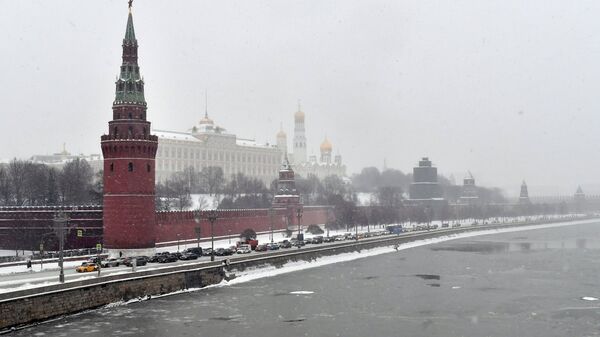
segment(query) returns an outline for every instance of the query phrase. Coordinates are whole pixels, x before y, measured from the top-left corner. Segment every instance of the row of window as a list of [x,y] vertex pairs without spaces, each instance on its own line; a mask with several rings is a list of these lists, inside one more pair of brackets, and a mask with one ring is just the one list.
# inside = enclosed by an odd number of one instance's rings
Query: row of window
[[185,148],[177,148],[173,147],[169,148],[163,148],[159,146],[157,154],[158,159],[163,157],[167,158],[190,159],[216,161],[235,161],[240,162],[272,164],[279,164],[279,154],[258,154],[236,153],[219,151],[217,152],[196,150]]
[[[242,166],[238,167],[234,165],[223,165],[221,166],[226,174],[241,172],[246,174],[257,175],[270,175],[279,170],[278,166],[251,166],[253,167]],[[174,161],[162,160],[158,159],[157,162],[157,170],[166,171],[176,172],[180,172],[189,166],[194,167],[195,170],[200,171],[204,168],[208,166],[206,163],[191,162]]]
[[[133,162],[129,162],[127,166],[128,173],[129,172],[134,172],[134,164]],[[115,163],[110,163],[109,169],[111,173],[115,171]],[[151,172],[151,166],[150,164],[146,164],[146,170],[147,172]]]

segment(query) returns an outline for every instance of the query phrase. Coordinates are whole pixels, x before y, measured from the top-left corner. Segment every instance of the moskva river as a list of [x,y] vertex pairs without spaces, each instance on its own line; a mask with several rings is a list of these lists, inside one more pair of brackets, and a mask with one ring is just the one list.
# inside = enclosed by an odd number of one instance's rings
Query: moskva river
[[15,332],[13,336],[148,336],[165,337],[188,336],[258,336],[262,337],[297,336],[504,336],[588,336],[600,334],[600,263],[600,223],[474,237],[450,241],[258,279],[233,285],[217,287],[124,305],[109,307],[56,320]]

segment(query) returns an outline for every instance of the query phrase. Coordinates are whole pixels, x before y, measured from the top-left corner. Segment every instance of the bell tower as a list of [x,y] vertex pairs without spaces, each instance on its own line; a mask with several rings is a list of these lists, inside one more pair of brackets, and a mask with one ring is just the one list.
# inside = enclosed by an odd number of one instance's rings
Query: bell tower
[[150,122],[146,119],[147,105],[144,95],[144,83],[138,64],[138,45],[135,34],[130,4],[126,30],[122,46],[122,64],[115,85],[115,98],[112,108],[113,115],[108,124],[108,134],[101,136],[101,144],[104,160],[103,179],[104,183],[103,212],[104,248],[113,256],[150,255],[155,249],[155,159],[158,142],[157,136],[150,134]]

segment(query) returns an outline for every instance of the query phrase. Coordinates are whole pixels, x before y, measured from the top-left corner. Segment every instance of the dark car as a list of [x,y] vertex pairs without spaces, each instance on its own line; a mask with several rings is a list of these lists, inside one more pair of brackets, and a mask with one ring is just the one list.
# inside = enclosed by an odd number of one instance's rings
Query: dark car
[[124,259],[124,260],[123,264],[129,267],[132,267],[134,260],[136,261],[136,266],[143,266],[147,264],[148,263],[148,259],[146,257],[142,256],[137,256],[139,257],[131,257]]
[[260,244],[256,246],[255,251],[267,251],[267,249],[268,249],[266,244]]
[[311,244],[313,243],[313,239],[311,238],[306,238],[302,241],[306,244]]
[[291,243],[293,247],[301,247],[305,245],[305,242],[302,240],[294,240],[296,241],[292,241],[292,243]]
[[335,237],[331,236],[327,236],[329,237],[324,237],[323,240],[323,242],[333,242],[335,241]]
[[162,263],[170,263],[178,261],[178,257],[176,255],[172,254],[164,254],[159,257],[157,262]]
[[211,248],[207,248],[202,250],[202,255],[205,256],[210,256],[212,251],[212,249]]
[[279,243],[280,248],[291,248],[292,246],[291,242],[287,240],[285,240]]
[[192,253],[198,256],[202,256],[203,254],[203,249],[200,247],[195,247],[193,248],[189,248],[183,253]]
[[220,256],[228,256],[233,254],[233,252],[231,249],[227,248],[217,248],[215,251],[215,255]]
[[317,236],[312,238],[312,244],[319,244],[323,243],[324,239],[323,241],[323,236]]
[[194,260],[198,259],[199,255],[196,254],[192,252],[184,252],[179,259],[182,260]]
[[278,244],[276,243],[271,243],[267,244],[267,249],[270,250],[278,250],[280,248]]

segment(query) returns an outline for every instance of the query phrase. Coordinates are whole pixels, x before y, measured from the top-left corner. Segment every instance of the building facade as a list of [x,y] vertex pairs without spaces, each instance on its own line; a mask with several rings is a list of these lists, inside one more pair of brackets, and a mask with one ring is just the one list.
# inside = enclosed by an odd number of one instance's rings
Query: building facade
[[248,176],[260,179],[268,186],[276,177],[282,157],[281,151],[276,145],[260,144],[253,140],[237,138],[234,134],[226,133],[224,128],[216,125],[206,112],[204,118],[188,132],[182,132],[158,130],[152,130],[158,137],[158,148],[156,160],[157,166],[157,180],[161,183],[177,172],[182,172],[189,167],[193,167],[197,172],[207,167],[221,167],[226,178],[237,173],[242,173]]

